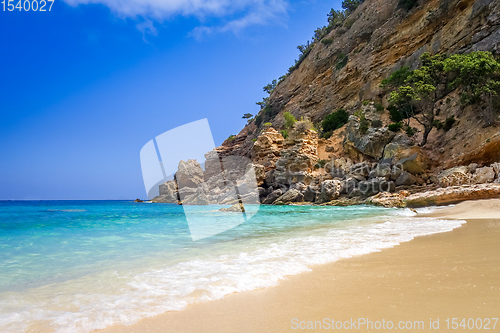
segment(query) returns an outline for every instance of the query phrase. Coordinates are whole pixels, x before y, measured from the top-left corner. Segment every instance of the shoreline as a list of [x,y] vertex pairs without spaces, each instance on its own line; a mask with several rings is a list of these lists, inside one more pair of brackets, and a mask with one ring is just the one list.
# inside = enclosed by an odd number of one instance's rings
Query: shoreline
[[274,287],[229,295],[221,299],[203,303],[196,303],[179,312],[169,312],[150,318],[144,319],[131,326],[113,326],[97,331],[107,333],[130,332],[285,332],[301,330],[298,325],[303,322],[303,327],[326,318],[345,321],[354,318],[367,318],[373,321],[423,321],[429,330],[430,318],[440,319],[441,329],[446,329],[446,318],[497,318],[500,305],[500,199],[469,201],[428,214],[420,214],[416,217],[432,217],[444,219],[464,219],[468,222],[454,231],[419,237],[391,248],[322,265],[312,266],[312,271],[289,276]]

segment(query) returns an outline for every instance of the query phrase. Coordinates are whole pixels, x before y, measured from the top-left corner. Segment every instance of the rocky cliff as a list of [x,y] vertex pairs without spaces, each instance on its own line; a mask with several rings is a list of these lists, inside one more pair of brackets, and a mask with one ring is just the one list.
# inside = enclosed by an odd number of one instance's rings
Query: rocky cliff
[[[460,98],[460,89],[446,91],[431,107],[437,126],[430,131],[426,145],[420,146],[426,128],[415,119],[409,118],[406,125],[411,131],[390,130],[389,91],[380,83],[397,70],[406,67],[413,71],[422,65],[421,54],[467,54],[474,51],[489,51],[496,57],[500,56],[500,0],[420,0],[409,10],[401,7],[401,0],[366,0],[341,24],[336,26],[315,42],[296,68],[281,79],[273,89],[258,115],[241,132],[207,155],[204,181],[219,177],[217,168],[222,157],[239,156],[251,159],[259,187],[257,195],[263,203],[287,204],[306,201],[321,204],[365,203],[384,204],[379,202],[416,203],[447,203],[446,196],[453,202],[463,198],[472,198],[484,188],[477,184],[500,183],[500,146],[499,105],[494,105],[490,118],[480,116],[485,106],[463,104]],[[347,110],[347,123],[323,138],[320,123],[337,109]],[[179,199],[173,192],[174,184],[164,184],[163,188],[170,201]],[[287,124],[286,112],[301,120],[301,128]],[[491,184],[482,196],[498,196],[498,185]],[[432,199],[426,200],[416,194],[433,190]],[[454,119],[447,130],[440,129],[447,119]],[[241,167],[235,162],[230,168],[248,171],[248,165]],[[451,192],[442,189],[450,186],[465,186],[462,190],[456,188]],[[201,180],[198,169],[195,178]],[[241,181],[233,178],[235,185]]]
[[[381,81],[396,70],[405,66],[415,70],[419,64],[419,57],[425,52],[436,53],[465,53],[478,50],[489,51],[496,55],[500,55],[500,2],[496,0],[444,0],[420,1],[410,12],[398,7],[398,0],[366,0],[349,17],[350,27],[343,26],[333,29],[325,38],[332,43],[317,42],[299,67],[278,84],[269,97],[268,107],[259,112],[263,119],[262,123],[271,122],[278,131],[284,127],[283,113],[288,111],[298,119],[305,116],[317,124],[333,111],[343,107],[351,114],[362,108],[365,100],[388,107],[388,94],[380,86]],[[478,118],[475,107],[462,107],[455,91],[435,105],[440,109],[438,119],[443,120],[453,115],[457,120],[457,125],[450,131],[432,131],[425,149],[435,168],[448,168],[459,164],[480,163],[492,163],[500,160],[500,135],[498,127],[485,127],[484,121]],[[262,128],[252,122],[242,130],[233,142],[227,142],[223,144],[238,154],[250,156],[252,140],[258,137]],[[417,142],[421,141],[422,127],[414,121],[410,125],[418,130],[412,140]],[[361,151],[366,155],[376,158],[371,151]],[[385,125],[389,118],[382,116]],[[343,58],[345,66],[339,66]],[[353,136],[350,130],[347,135]]]

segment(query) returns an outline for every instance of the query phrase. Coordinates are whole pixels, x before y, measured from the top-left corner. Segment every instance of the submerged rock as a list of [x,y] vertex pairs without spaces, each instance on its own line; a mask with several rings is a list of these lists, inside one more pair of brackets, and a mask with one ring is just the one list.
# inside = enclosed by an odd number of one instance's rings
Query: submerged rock
[[245,212],[245,210],[244,205],[240,202],[236,204],[235,204],[228,208],[221,208],[220,211],[223,212]]

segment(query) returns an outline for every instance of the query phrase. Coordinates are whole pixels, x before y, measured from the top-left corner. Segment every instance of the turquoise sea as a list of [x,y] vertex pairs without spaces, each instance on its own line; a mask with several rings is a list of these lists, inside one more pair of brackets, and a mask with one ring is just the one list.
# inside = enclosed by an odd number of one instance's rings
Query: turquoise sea
[[[415,217],[412,211],[362,206],[350,207],[262,206],[251,219],[235,228],[215,236],[194,242],[191,237],[182,206],[163,204],[136,203],[123,201],[0,201],[0,332],[26,332],[34,329],[55,332],[88,332],[115,324],[132,324],[141,319],[169,311],[180,311],[191,303],[208,301],[221,298],[228,294],[272,286],[287,276],[310,270],[313,265],[326,263],[387,248],[412,239],[417,236],[450,231],[466,221],[449,221]],[[231,219],[231,214],[216,211],[222,206],[199,206],[190,210],[209,223],[222,219]]]

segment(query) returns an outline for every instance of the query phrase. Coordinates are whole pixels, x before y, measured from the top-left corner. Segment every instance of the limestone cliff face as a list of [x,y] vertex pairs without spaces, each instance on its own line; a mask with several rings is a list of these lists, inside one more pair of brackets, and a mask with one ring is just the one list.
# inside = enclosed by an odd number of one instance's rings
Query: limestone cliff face
[[[325,37],[332,40],[331,44],[317,43],[301,65],[280,83],[270,96],[268,110],[261,114],[264,122],[272,122],[274,128],[281,130],[284,125],[283,113],[289,111],[297,118],[306,117],[316,123],[338,108],[344,108],[351,114],[363,107],[362,102],[368,100],[387,107],[387,93],[378,85],[395,70],[405,66],[414,69],[418,67],[420,55],[425,52],[438,53],[464,53],[478,50],[489,51],[496,55],[500,55],[500,0],[420,0],[414,8],[408,12],[398,7],[398,0],[366,0],[350,17],[354,22],[349,28],[343,27],[336,28]],[[442,121],[453,114],[458,121],[455,127],[448,132],[432,130],[428,143],[423,149],[432,167],[437,170],[470,163],[489,164],[500,160],[500,136],[499,127],[485,127],[483,121],[477,118],[475,107],[461,107],[456,91],[435,104],[440,111],[438,118]],[[337,157],[349,156],[359,161],[369,158],[379,159],[383,153],[384,146],[391,141],[390,134],[375,129],[371,135],[380,137],[379,142],[356,134],[356,123],[345,131],[346,140],[343,148],[348,152],[337,152]],[[236,154],[250,156],[253,145],[252,139],[257,138],[262,129],[252,122],[241,131],[235,141],[222,145]],[[418,130],[413,140],[419,142],[423,133],[421,125],[412,120],[411,126]],[[388,115],[381,115],[384,126],[388,121]],[[344,67],[340,64],[343,57],[348,57]]]
[[281,153],[283,149],[284,139],[282,135],[272,127],[265,130],[257,139],[253,146],[252,153],[252,160],[256,163],[264,166],[266,172],[276,168],[276,163],[280,157]]
[[[162,184],[157,202],[179,202],[183,204],[238,203],[296,204],[303,202],[327,205],[369,203],[390,206],[441,204],[476,198],[497,196],[500,191],[500,140],[500,110],[495,110],[493,124],[478,116],[481,112],[478,106],[462,106],[458,91],[453,91],[433,105],[436,120],[442,121],[454,115],[456,122],[449,131],[432,129],[425,147],[416,146],[423,138],[423,127],[412,119],[408,124],[417,131],[413,134],[389,131],[388,95],[380,86],[382,80],[401,67],[419,68],[422,53],[464,53],[481,50],[500,55],[500,0],[418,0],[417,5],[408,12],[398,7],[399,0],[367,0],[348,17],[349,24],[333,29],[326,38],[328,43],[317,42],[300,66],[278,84],[269,97],[268,105],[259,112],[259,124],[252,120],[237,136],[227,140],[213,151],[207,153],[204,172],[194,160],[180,163],[176,180]],[[317,124],[338,108],[344,108],[349,115],[348,123],[335,131],[329,139],[319,139],[311,123]],[[297,119],[303,119],[300,126],[285,128],[284,112],[290,112]],[[235,187],[239,196],[235,200]],[[233,209],[242,210],[238,205]]]
[[277,182],[282,184],[289,185],[300,182],[308,184],[312,181],[312,174],[318,161],[317,147],[318,145],[318,134],[312,130],[308,130],[304,133],[292,133],[290,138],[286,142],[286,148],[281,153],[281,157],[276,163],[276,170],[274,176]]

